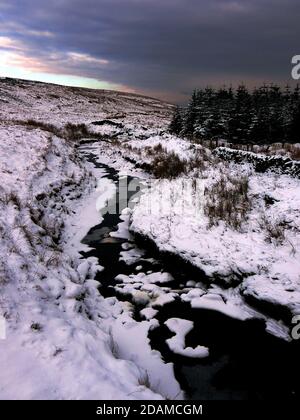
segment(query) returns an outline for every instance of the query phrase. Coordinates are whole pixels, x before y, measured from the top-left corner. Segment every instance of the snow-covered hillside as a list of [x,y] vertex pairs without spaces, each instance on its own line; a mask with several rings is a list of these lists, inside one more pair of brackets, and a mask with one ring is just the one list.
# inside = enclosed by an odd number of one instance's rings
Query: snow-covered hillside
[[[0,206],[1,247],[0,252],[0,317],[5,319],[6,339],[0,339],[0,398],[113,399],[132,399],[179,398],[183,396],[170,363],[164,363],[160,353],[151,349],[148,334],[160,322],[155,318],[159,308],[177,299],[189,304],[193,308],[206,308],[240,320],[256,317],[266,320],[267,331],[288,339],[291,317],[300,313],[300,217],[299,213],[300,181],[297,177],[272,172],[258,173],[250,162],[236,163],[219,158],[210,149],[186,139],[173,136],[167,133],[173,106],[151,98],[125,93],[66,87],[11,79],[0,79],[0,169],[1,173]],[[90,152],[95,162],[108,165],[120,174],[139,175],[147,187],[132,209],[125,208],[116,232],[110,232],[109,238],[124,238],[120,259],[129,265],[135,264],[134,273],[115,276],[115,295],[128,297],[132,303],[112,297],[105,298],[98,292],[99,284],[95,277],[103,268],[96,257],[82,258],[78,251],[87,250],[87,246],[80,243],[91,227],[102,222],[101,210],[116,193],[117,184],[106,176],[105,169],[98,169],[84,158]],[[143,252],[134,243],[134,236],[153,242],[162,254],[175,257],[177,262],[187,262],[198,270],[196,278],[183,285],[162,269],[155,272],[144,270],[142,261]],[[193,327],[193,322],[179,318],[178,314],[164,323],[175,336],[166,342],[171,351],[186,357],[209,357],[207,346],[185,347],[185,337]],[[137,321],[134,316],[134,304],[138,304],[142,320]],[[176,282],[176,290],[172,290],[171,282]]]
[[[126,140],[113,148],[98,146],[99,153],[113,159],[116,168],[122,168],[122,155],[138,167],[145,168],[161,179],[151,183],[134,208],[131,217],[130,231],[154,242],[160,251],[176,256],[198,268],[207,278],[208,283],[222,285],[227,288],[231,285],[234,296],[239,296],[238,306],[248,303],[268,314],[284,321],[288,332],[291,325],[292,316],[300,313],[300,268],[299,264],[300,234],[299,206],[300,182],[296,172],[295,176],[282,174],[279,166],[262,173],[256,171],[256,167],[249,162],[236,163],[224,160],[199,144],[164,133],[141,139],[137,136]],[[239,192],[245,188],[244,195]],[[169,171],[174,165],[173,172]]]
[[[103,173],[94,171],[91,165],[80,161],[75,151],[71,135],[65,136],[64,127],[66,123],[80,124],[112,117],[122,119],[122,124],[131,126],[145,124],[145,129],[165,125],[168,106],[159,101],[134,95],[112,92],[93,91],[5,79],[0,80],[0,154],[1,180],[0,201],[1,211],[0,218],[1,240],[0,315],[5,319],[6,339],[0,340],[0,363],[1,369],[0,398],[23,399],[114,399],[159,398],[181,394],[173,375],[172,365],[164,364],[158,356],[153,357],[152,370],[160,375],[163,370],[169,381],[167,389],[162,386],[152,390],[146,384],[147,371],[133,362],[127,356],[117,358],[114,349],[115,344],[111,332],[116,320],[121,324],[126,320],[134,332],[135,322],[131,317],[131,305],[120,302],[115,298],[104,299],[98,292],[98,282],[93,280],[96,272],[101,269],[95,258],[80,260],[79,249],[81,240],[91,226],[101,221],[101,216],[96,210],[95,204],[98,198],[98,209],[115,192],[114,185],[101,178]],[[145,334],[141,348],[151,362],[152,354]],[[145,333],[151,322],[142,328]]]
[[214,154],[200,145],[166,134],[142,140],[130,140],[126,145],[133,159],[140,163],[145,161],[149,167],[162,164],[170,167],[174,153],[183,163],[182,167],[177,161],[178,174],[171,179],[155,181],[143,195],[133,210],[131,218],[131,230],[153,241],[160,250],[179,257],[197,267],[204,273],[209,283],[233,287],[236,293],[240,293],[243,300],[265,307],[266,313],[273,305],[273,313],[278,309],[278,315],[289,325],[293,315],[300,313],[300,225],[299,212],[300,182],[297,176],[282,175],[268,171],[264,173],[257,173],[253,165],[243,162],[239,164],[216,159]]
[[87,124],[95,121],[112,120],[119,122],[128,129],[136,127],[146,133],[147,129],[165,127],[170,118],[170,113],[173,107],[159,100],[134,94],[103,90],[96,90],[63,86],[4,78],[0,78],[0,119],[31,119],[61,126],[66,123]]

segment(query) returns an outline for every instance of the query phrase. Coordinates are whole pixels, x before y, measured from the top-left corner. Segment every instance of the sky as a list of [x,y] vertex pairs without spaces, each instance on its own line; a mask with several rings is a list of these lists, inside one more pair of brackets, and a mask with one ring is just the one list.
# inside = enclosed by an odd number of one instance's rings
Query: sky
[[251,87],[267,82],[292,85],[291,71],[292,67],[291,60],[294,55],[300,54],[300,0],[81,0],[0,0],[0,75],[77,86],[110,89],[140,93],[179,103],[185,101],[193,89],[208,86],[236,85],[242,82]]

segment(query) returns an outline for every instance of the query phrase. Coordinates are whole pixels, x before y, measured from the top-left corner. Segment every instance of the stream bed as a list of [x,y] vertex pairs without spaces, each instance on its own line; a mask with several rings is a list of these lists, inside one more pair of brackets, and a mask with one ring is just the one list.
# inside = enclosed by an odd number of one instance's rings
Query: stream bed
[[[172,302],[156,307],[157,312],[155,317],[159,322],[159,327],[149,331],[149,337],[152,348],[159,351],[166,362],[173,362],[175,375],[187,399],[210,400],[218,399],[229,400],[260,400],[281,398],[287,400],[299,400],[300,392],[299,373],[300,375],[299,343],[285,341],[266,332],[263,319],[238,320],[213,310],[191,308],[190,304],[177,297]],[[128,203],[121,203],[115,214],[106,213],[102,222],[92,228],[81,241],[90,247],[89,252],[82,252],[83,258],[97,257],[104,270],[98,273],[96,278],[101,284],[100,292],[104,297],[115,296],[123,300],[130,300],[135,306],[135,318],[138,322],[142,318],[139,311],[144,307],[139,303],[135,303],[125,294],[118,293],[116,276],[121,274],[127,276],[140,272],[166,272],[171,274],[174,280],[166,285],[171,291],[181,289],[189,281],[201,282],[202,278],[191,278],[191,273],[186,272],[185,266],[180,267],[172,263],[150,247],[141,250],[141,257],[130,264],[120,259],[120,254],[124,249],[124,244],[130,242],[130,248],[138,247],[133,238],[129,239],[110,237],[110,233],[117,231],[122,208],[128,207]],[[194,327],[186,336],[186,346],[194,348],[198,345],[209,347],[209,356],[202,359],[190,358],[173,353],[165,341],[174,335],[164,323],[171,318],[179,318],[193,321]],[[96,166],[105,170],[105,176],[115,182],[117,187],[117,204],[119,200],[119,173],[115,169],[97,162],[97,157],[87,149],[83,150],[84,157]],[[134,191],[128,193],[128,201],[133,196]],[[128,176],[128,181],[134,179]]]

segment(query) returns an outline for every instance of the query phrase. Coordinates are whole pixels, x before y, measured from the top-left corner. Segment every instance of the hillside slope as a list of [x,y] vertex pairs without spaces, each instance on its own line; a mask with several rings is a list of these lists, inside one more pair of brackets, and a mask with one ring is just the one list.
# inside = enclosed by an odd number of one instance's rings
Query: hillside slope
[[[76,128],[67,133],[63,127],[66,123],[81,124],[111,118],[122,120],[122,124],[130,127],[143,125],[145,129],[166,126],[171,107],[157,100],[130,94],[65,87],[10,79],[0,79],[0,228],[1,232],[0,261],[0,315],[1,325],[5,324],[5,332],[0,331],[0,399],[146,399],[161,398],[171,395],[180,395],[180,390],[174,377],[172,364],[164,364],[155,354],[152,360],[158,371],[170,376],[168,383],[169,389],[150,389],[145,379],[147,372],[132,361],[116,358],[111,329],[116,319],[127,319],[133,325],[131,306],[114,298],[103,299],[98,290],[99,283],[94,280],[95,273],[102,269],[94,258],[83,261],[78,253],[80,242],[91,226],[101,222],[101,217],[94,206],[97,198],[103,202],[115,193],[114,185],[102,179],[103,173],[94,171],[91,165],[81,161],[75,151],[72,136],[76,134]],[[70,238],[71,245],[62,241],[62,235]],[[144,344],[151,358],[151,350],[146,340]],[[144,328],[151,328],[149,322]],[[85,213],[80,217],[83,208]]]
[[0,119],[31,119],[54,123],[61,125],[68,122],[75,123],[88,123],[96,120],[109,119],[118,119],[124,124],[142,125],[148,128],[165,126],[169,121],[173,106],[156,99],[134,94],[114,91],[70,87],[16,79],[0,78]]

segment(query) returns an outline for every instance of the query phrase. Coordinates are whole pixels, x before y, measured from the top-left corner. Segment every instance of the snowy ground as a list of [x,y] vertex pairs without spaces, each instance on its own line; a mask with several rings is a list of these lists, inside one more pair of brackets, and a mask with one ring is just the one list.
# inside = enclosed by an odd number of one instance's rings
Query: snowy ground
[[[300,215],[299,211],[300,183],[299,179],[284,175],[278,175],[270,173],[260,174],[254,172],[250,165],[240,165],[228,164],[223,161],[207,165],[200,173],[193,170],[173,180],[164,180],[152,183],[150,188],[143,195],[133,211],[131,218],[131,230],[149,238],[163,251],[178,255],[203,271],[210,281],[227,284],[238,283],[238,288],[243,296],[250,296],[257,300],[268,302],[288,308],[291,314],[300,314],[300,231]],[[220,180],[227,173],[238,178],[244,175],[249,178],[249,200],[251,204],[247,216],[239,228],[233,228],[222,220],[212,226],[204,210],[206,199],[205,190]],[[182,160],[189,161],[191,152],[190,144],[185,147],[183,139],[170,138],[161,140],[161,145],[169,151],[174,151]],[[135,146],[143,147],[142,141],[135,141]],[[149,138],[147,146],[152,142]],[[154,141],[158,141],[157,136]]]
[[[299,181],[285,177],[277,179],[271,176],[253,175],[250,182],[251,193],[257,197],[257,202],[241,230],[231,229],[222,222],[208,229],[208,220],[201,212],[201,206],[196,212],[186,211],[181,207],[182,201],[182,180],[166,181],[153,186],[151,190],[143,195],[138,205],[133,209],[131,230],[150,237],[162,250],[180,254],[184,258],[204,271],[207,276],[229,282],[235,279],[239,280],[242,275],[248,278],[244,285],[246,291],[259,294],[260,289],[266,296],[268,288],[270,294],[269,298],[290,306],[292,311],[300,311],[299,279],[300,267],[299,251],[300,239],[298,228],[299,224]],[[276,244],[265,239],[266,233],[261,227],[260,219],[263,215],[274,221],[280,217],[284,217],[288,226],[283,244]],[[263,197],[266,193],[272,196],[277,201],[268,208],[263,203]],[[165,197],[170,197],[171,191],[175,201],[168,204],[164,201]],[[209,178],[202,182],[209,182]]]
[[[113,161],[113,165],[118,169],[124,167],[124,156],[130,157],[130,161],[141,166],[145,163],[151,167],[153,160],[160,152],[157,146],[161,147],[166,156],[173,152],[183,161],[187,169],[184,174],[170,180],[149,180],[149,187],[135,206],[130,218],[130,230],[152,240],[160,250],[177,256],[197,267],[205,274],[209,283],[232,288],[231,299],[233,295],[239,307],[247,306],[246,302],[260,309],[265,305],[264,312],[269,313],[268,327],[273,333],[288,337],[292,316],[300,313],[300,267],[299,263],[300,235],[300,215],[299,211],[300,183],[299,178],[270,172],[257,174],[249,163],[241,165],[215,160],[209,150],[183,139],[164,134],[143,139],[135,138],[122,143],[118,148],[104,148],[100,146],[95,146],[95,152]],[[250,181],[248,194],[250,205],[245,218],[237,229],[221,220],[211,227],[209,219],[203,212],[206,201],[205,191],[227,174],[238,179],[244,175]],[[275,328],[272,318],[277,310],[277,317],[282,320]],[[125,168],[132,171],[133,164],[126,162]]]
[[[258,174],[248,165],[238,165],[216,161],[209,150],[165,133],[172,107],[159,101],[130,94],[89,90],[0,79],[0,165],[2,185],[0,191],[0,221],[1,237],[0,260],[0,315],[6,319],[6,340],[0,340],[0,398],[124,399],[181,398],[182,394],[173,373],[173,366],[162,362],[160,355],[149,347],[148,331],[157,325],[156,314],[161,306],[180,298],[195,308],[208,308],[242,320],[254,317],[264,317],[269,332],[288,338],[289,319],[277,321],[267,314],[261,315],[249,305],[258,301],[287,309],[290,315],[300,313],[299,216],[300,180],[284,175]],[[93,153],[97,160],[119,170],[121,174],[142,175],[148,186],[133,210],[125,209],[115,237],[126,238],[121,257],[129,266],[143,259],[143,252],[130,244],[134,231],[154,241],[160,250],[169,252],[196,266],[206,275],[207,286],[196,279],[175,290],[167,284],[173,280],[167,272],[144,272],[142,262],[133,276],[119,275],[115,291],[131,298],[132,302],[141,306],[142,323],[134,320],[132,304],[113,298],[102,298],[94,275],[102,269],[96,259],[80,260],[79,250],[86,249],[80,242],[89,229],[101,221],[100,210],[115,192],[116,185],[105,177],[104,170],[95,170],[92,165],[80,159],[72,141],[59,137],[67,123],[86,124],[88,144],[84,149]],[[237,229],[222,221],[212,226],[204,210],[206,199],[205,191],[220,180],[223,175],[248,176],[250,205],[246,217]],[[207,357],[210,350],[200,345],[196,349],[185,348],[185,336],[192,327],[190,321],[173,317],[165,324],[175,334],[166,344],[177,354],[192,357]],[[145,163],[150,170],[155,158],[163,153],[167,158],[174,152],[185,165],[186,170],[174,179],[153,182],[153,176],[141,169]],[[54,133],[52,128],[28,124],[28,119],[51,124],[61,131]]]
[[[143,252],[134,244],[133,237],[129,231],[132,211],[125,209],[122,217],[123,221],[118,225],[118,231],[110,235],[128,240],[123,245],[124,250],[121,254],[120,260],[124,260],[129,267],[139,263],[135,268],[136,272],[129,275],[120,274],[115,278],[117,283],[114,287],[116,294],[125,297],[139,307],[139,311],[142,318],[149,320],[153,319],[164,305],[180,301],[189,303],[192,309],[207,309],[221,313],[228,317],[243,321],[255,318],[264,320],[268,332],[286,340],[290,339],[288,326],[282,322],[262,313],[251,306],[245,301],[240,284],[236,286],[217,284],[212,280],[210,285],[203,282],[203,276],[199,275],[191,275],[195,280],[189,280],[184,283],[179,283],[170,273],[163,271],[145,271],[144,264],[150,260],[145,258]],[[176,335],[166,342],[172,351],[183,356],[200,358],[209,356],[209,349],[204,349],[201,345],[193,349],[184,347],[184,337],[193,327],[185,320],[179,319],[174,325],[178,324],[178,329],[169,329]],[[171,320],[166,326],[174,324]],[[171,252],[177,255],[176,251]],[[155,259],[150,262],[155,263]]]
[[[94,279],[95,273],[102,270],[96,259],[81,260],[78,251],[84,247],[79,243],[91,226],[101,221],[100,210],[115,192],[115,186],[103,176],[103,171],[94,171],[91,165],[80,161],[71,144],[50,132],[27,123],[28,118],[52,123],[61,128],[65,123],[107,118],[125,108],[132,113],[124,123],[138,124],[141,108],[151,114],[154,126],[166,117],[162,102],[130,95],[90,91],[16,81],[1,80],[0,134],[1,206],[0,222],[1,238],[0,316],[5,319],[6,339],[0,339],[0,364],[1,368],[0,399],[145,399],[178,398],[182,395],[178,384],[174,377],[172,365],[163,363],[159,355],[151,351],[146,334],[154,321],[137,324],[132,317],[132,306],[112,298],[105,299],[98,293],[98,283]],[[130,346],[122,342],[124,332],[133,334]],[[139,347],[132,349],[131,343],[139,336]],[[165,383],[158,380],[164,371]]]
[[[162,134],[143,139],[134,138],[122,143],[120,147],[106,148],[95,144],[95,153],[106,156],[117,169],[122,168],[132,171],[132,163],[124,163],[123,155],[129,156],[131,162],[135,162],[140,166],[146,162],[150,167],[153,160],[158,154],[157,145],[161,146],[166,156],[173,152],[186,164],[187,171],[175,179],[167,180],[149,180],[149,187],[135,206],[130,218],[130,230],[154,241],[160,250],[177,255],[202,270],[211,284],[217,283],[226,287],[234,285],[234,295],[240,295],[241,304],[248,303],[262,302],[286,311],[284,320],[288,331],[293,314],[300,314],[300,267],[299,263],[300,237],[300,180],[295,177],[268,172],[263,174],[255,172],[250,164],[239,165],[222,161],[216,161],[208,149],[203,149],[200,145],[166,134]],[[233,228],[221,220],[216,225],[210,226],[209,219],[204,213],[204,207],[206,202],[205,189],[216,183],[227,174],[236,177],[246,176],[249,181],[249,195],[250,207],[244,220],[239,228]]]
[[[145,137],[155,134],[165,128],[170,118],[172,106],[159,100],[128,93],[68,87],[42,83],[1,78],[0,83],[0,120],[32,119],[56,125],[60,127],[67,123],[79,124],[84,122],[92,131],[111,136],[123,132],[130,136],[133,132],[137,135]],[[104,124],[99,126],[91,124],[99,121]],[[122,128],[111,124],[111,120],[114,124],[119,124]]]

